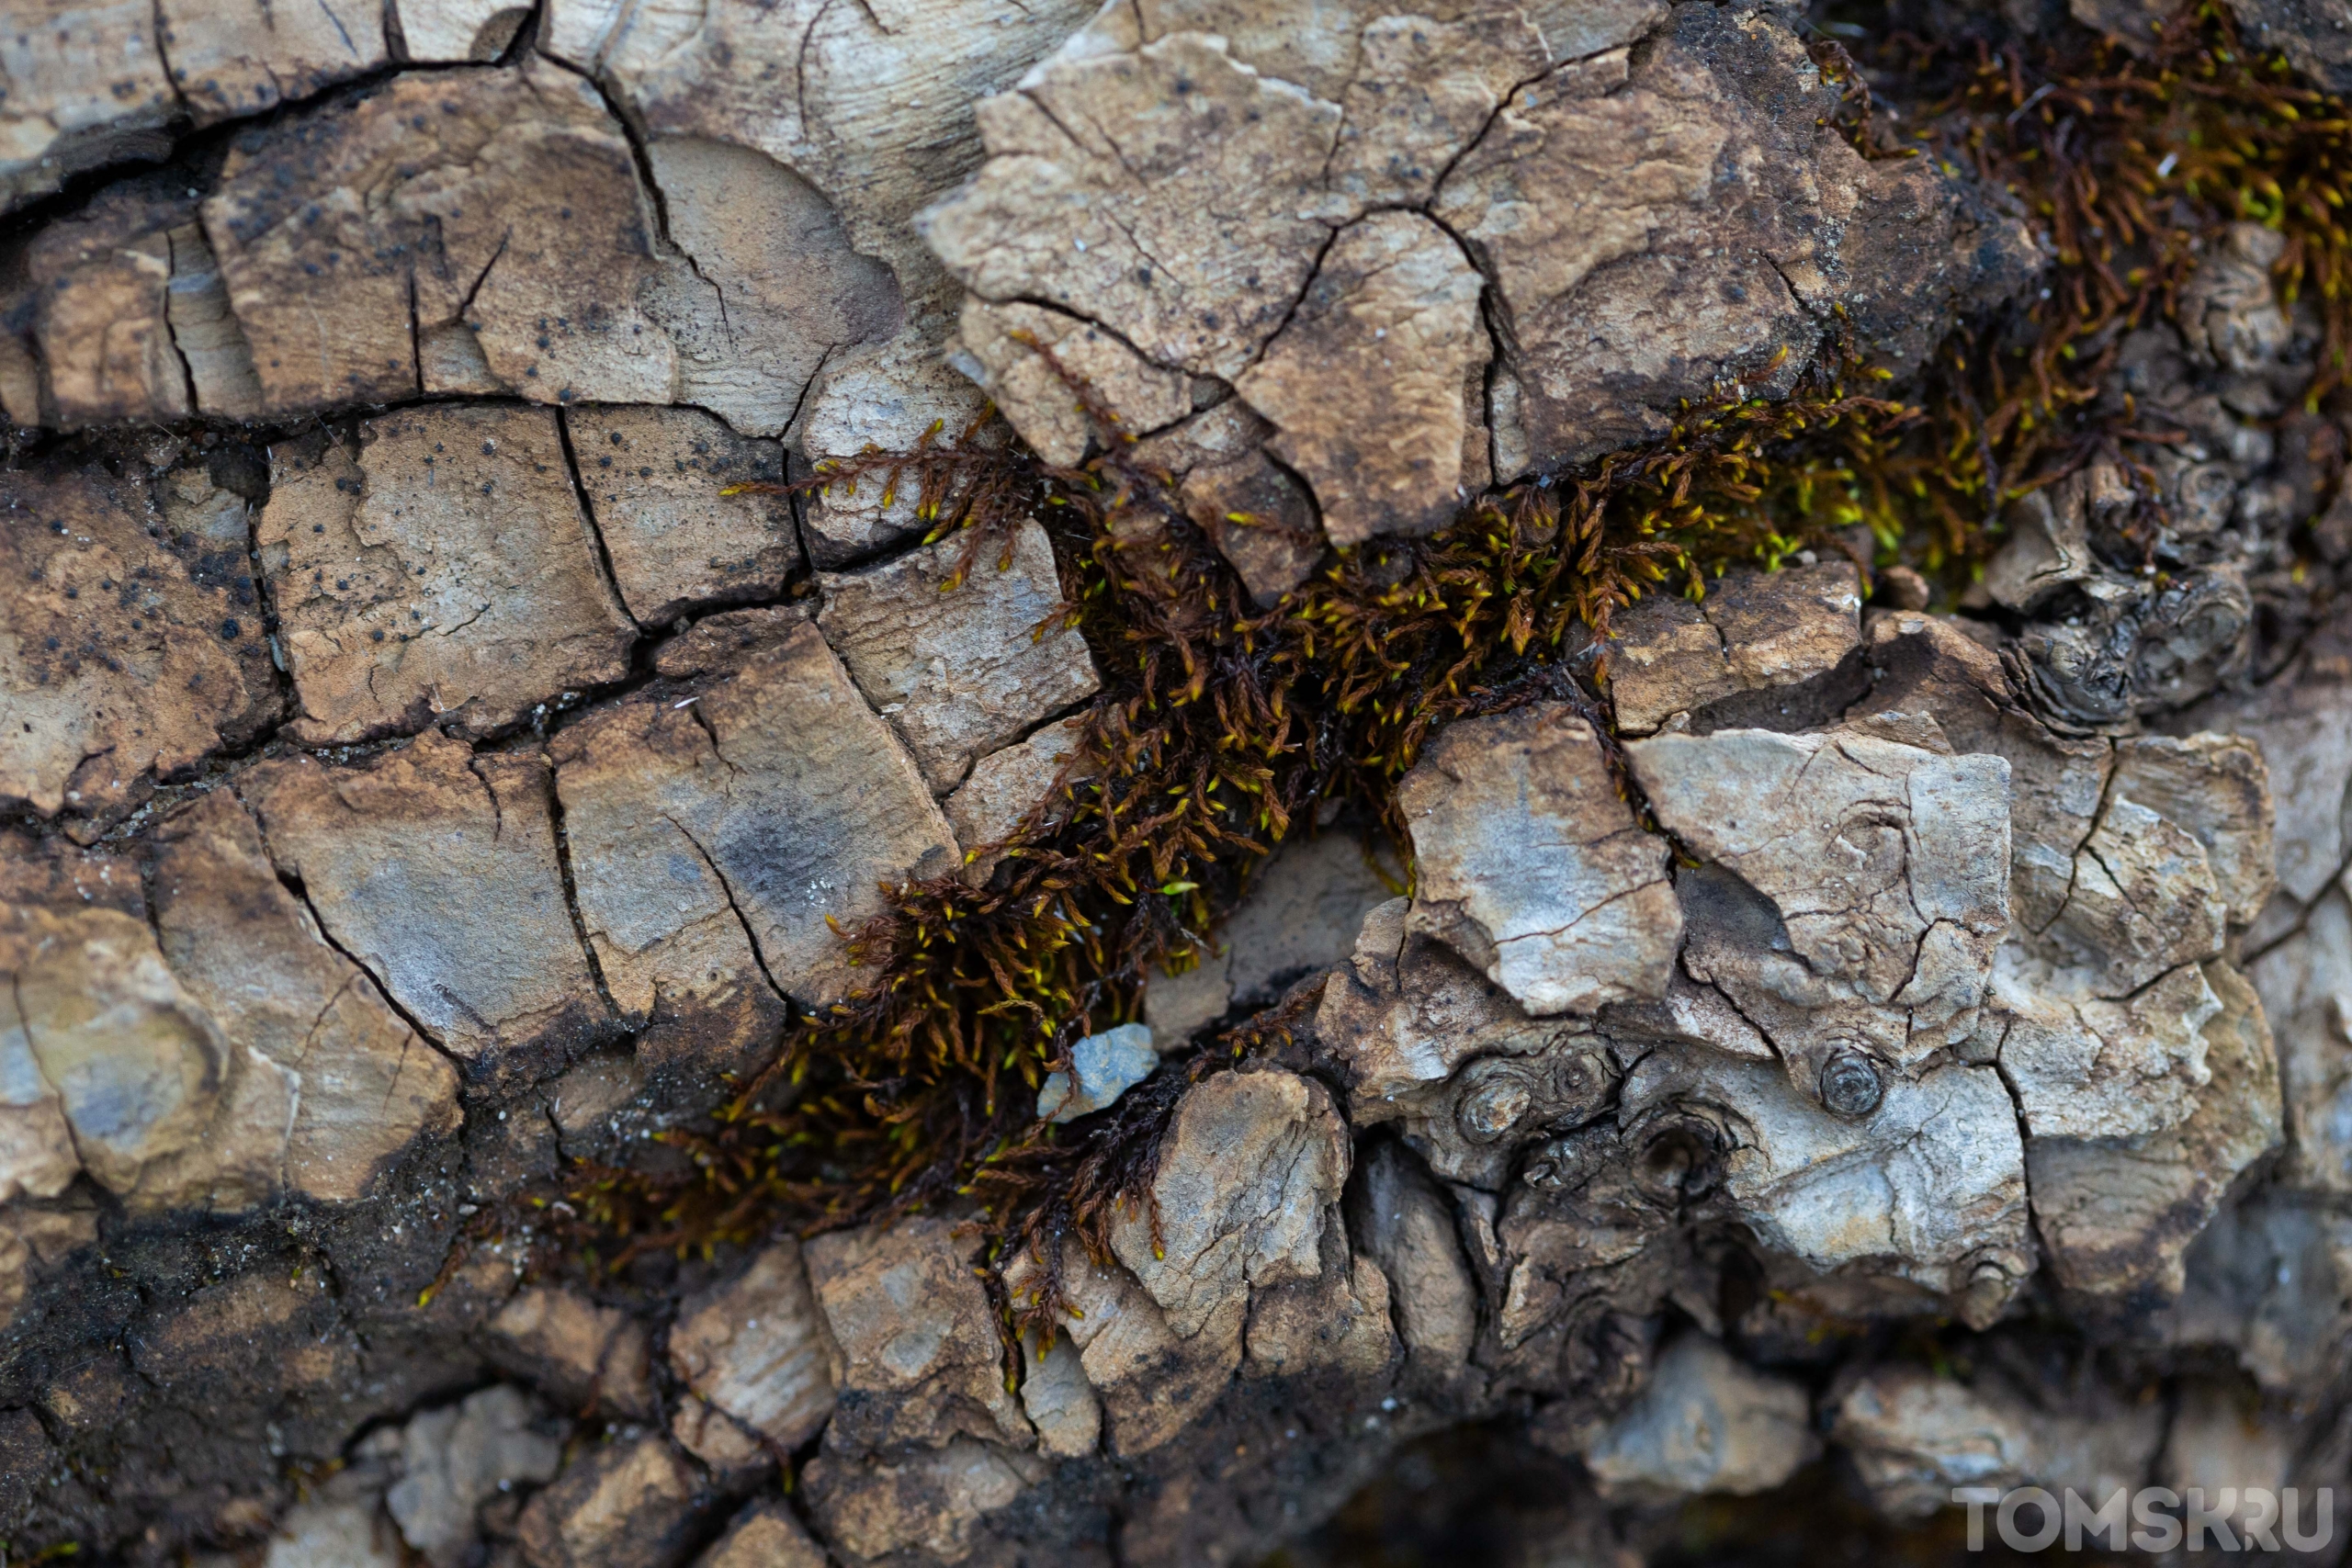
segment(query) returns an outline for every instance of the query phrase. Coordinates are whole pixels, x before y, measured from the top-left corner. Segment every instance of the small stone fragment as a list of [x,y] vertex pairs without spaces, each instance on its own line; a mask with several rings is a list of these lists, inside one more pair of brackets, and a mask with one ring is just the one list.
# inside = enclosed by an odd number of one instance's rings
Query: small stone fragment
[[1619,793],[1592,729],[1563,705],[1537,704],[1489,718],[1465,720],[1441,730],[1398,790],[1398,804],[1412,833],[1420,869],[1411,925],[1441,937],[1533,1014],[1589,1013],[1610,1001],[1663,996],[1683,922],[1666,873],[1667,843],[1641,830]]
[[1849,1453],[1863,1482],[1880,1508],[1895,1518],[1919,1518],[1949,1506],[1953,1488],[1971,1485],[2003,1490],[2024,1483],[2032,1473],[2032,1437],[2013,1412],[1975,1395],[1967,1386],[1907,1365],[1878,1369],[1855,1384],[1837,1404],[1831,1438]]
[[289,1509],[271,1536],[262,1561],[263,1568],[401,1568],[402,1556],[376,1508],[357,1500],[322,1500],[300,1504]]
[[1880,591],[1894,609],[1915,612],[1927,610],[1933,597],[1933,590],[1924,576],[1913,568],[1902,564],[1880,569],[1875,574]]
[[696,1568],[827,1568],[827,1556],[782,1501],[769,1500],[752,1504],[739,1514],[718,1542],[696,1560]]
[[800,548],[787,500],[775,495],[723,495],[723,488],[752,481],[780,482],[784,477],[782,448],[775,443],[746,439],[698,409],[596,405],[569,409],[562,415],[588,507],[629,615],[642,626],[666,626],[693,607],[775,595],[800,563]]
[[1026,1447],[1034,1437],[1005,1382],[994,1314],[971,1263],[974,1243],[958,1242],[950,1224],[933,1217],[814,1237],[805,1247],[808,1277],[838,1351],[833,1382],[842,1399],[830,1441],[865,1448],[915,1442],[937,1447],[962,1434]]
[[487,1326],[487,1348],[492,1359],[508,1371],[537,1384],[548,1397],[565,1408],[582,1412],[599,1405],[640,1419],[650,1419],[659,1409],[650,1376],[650,1353],[644,1327],[623,1311],[599,1305],[571,1291],[536,1286],[518,1292],[503,1305]]
[[743,1274],[685,1303],[669,1337],[672,1369],[695,1395],[757,1434],[777,1452],[787,1453],[819,1432],[834,1409],[834,1387],[830,1363],[837,1352],[811,1292],[799,1245],[786,1239],[758,1253]]
[[399,1436],[399,1479],[386,1495],[387,1506],[410,1547],[428,1557],[439,1568],[458,1568],[479,1540],[478,1509],[514,1482],[545,1483],[556,1474],[563,1450],[560,1441],[538,1429],[537,1415],[522,1393],[502,1383],[470,1395],[460,1403],[424,1411],[410,1420]]
[[967,1438],[957,1438],[940,1448],[916,1451],[896,1461],[848,1461],[828,1453],[810,1464],[807,1477],[814,1513],[828,1537],[860,1560],[871,1560],[912,1549],[945,1565],[961,1562],[974,1551],[974,1536],[986,1515],[1006,1506],[1044,1476],[1046,1467],[1030,1456]]
[[1201,1080],[1186,1092],[1166,1137],[1151,1188],[1159,1220],[1156,1234],[1149,1214],[1122,1211],[1112,1225],[1112,1247],[1166,1314],[1169,1326],[1180,1338],[1197,1335],[1222,1308],[1257,1289],[1321,1274],[1320,1244],[1325,1228],[1339,1223],[1335,1206],[1350,1163],[1344,1129],[1321,1086],[1286,1072],[1224,1072]]
[[1157,1066],[1159,1059],[1148,1026],[1128,1022],[1077,1040],[1069,1048],[1070,1068],[1048,1073],[1038,1093],[1037,1114],[1042,1121],[1062,1123],[1109,1107],[1128,1089],[1143,1081]]
[[1649,734],[1676,712],[1691,712],[1741,692],[1766,693],[1807,682],[1834,671],[1859,645],[1859,577],[1851,563],[1838,561],[1814,566],[1792,565],[1769,574],[1739,570],[1718,580],[1697,604],[1663,592],[1647,596],[1613,618],[1609,685],[1620,729],[1628,734]]
[[861,572],[820,577],[826,603],[818,623],[871,705],[904,737],[934,795],[945,795],[965,778],[975,759],[1015,740],[1048,715],[1091,695],[1100,685],[1083,639],[1073,626],[1054,623],[1063,596],[1050,545],[1041,526],[1024,520],[1002,543],[982,540],[963,581],[954,581],[973,541],[957,536]]
[[301,704],[295,731],[309,744],[344,743],[450,722],[474,736],[512,725],[564,691],[623,677],[637,632],[600,571],[594,540],[571,485],[553,412],[504,406],[440,405],[365,421],[358,453],[320,437],[274,449],[271,493],[255,537],[281,615],[286,658]]
[[1050,1348],[1039,1351],[1037,1332],[1033,1328],[1023,1337],[1023,1374],[1021,1388],[1023,1408],[1037,1432],[1039,1452],[1057,1459],[1080,1458],[1094,1453],[1100,1446],[1102,1424],[1102,1405],[1086,1373],[1077,1344],[1068,1334],[1057,1335]]
[[666,1568],[679,1554],[694,1517],[696,1487],[694,1474],[661,1437],[648,1436],[584,1452],[523,1509],[518,1534],[526,1559],[536,1568]]
[[241,791],[260,819],[274,863],[300,882],[330,942],[368,969],[395,1003],[476,1076],[497,1078],[587,1037],[607,1020],[567,907],[551,821],[549,768],[537,752],[475,755],[464,743],[430,729],[406,747],[350,766],[327,768],[307,756],[266,762],[245,775]]
[[1748,1495],[1778,1486],[1817,1454],[1820,1442],[1810,1428],[1810,1401],[1802,1384],[1750,1371],[1704,1334],[1686,1334],[1661,1354],[1642,1393],[1585,1449],[1584,1458],[1604,1496],[1613,1501],[1659,1501],[1710,1493]]

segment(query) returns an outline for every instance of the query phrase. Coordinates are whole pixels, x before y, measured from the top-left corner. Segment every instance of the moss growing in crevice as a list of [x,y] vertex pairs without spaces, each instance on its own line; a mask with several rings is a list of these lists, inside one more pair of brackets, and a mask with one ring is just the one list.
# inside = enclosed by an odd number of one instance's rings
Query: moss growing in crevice
[[1529,482],[1479,500],[1441,535],[1346,552],[1300,590],[1261,611],[1177,502],[1168,476],[1138,465],[1122,438],[1080,468],[1055,468],[1019,448],[958,444],[850,460],[808,480],[809,488],[916,486],[938,536],[960,530],[965,569],[987,570],[1017,519],[1040,518],[1056,542],[1069,597],[1061,610],[1087,635],[1106,688],[1053,795],[984,887],[948,876],[900,889],[888,913],[845,936],[875,983],[837,1008],[797,1023],[776,1064],[703,1130],[671,1136],[695,1161],[693,1178],[660,1183],[619,1169],[594,1170],[573,1195],[636,1249],[750,1240],[783,1221],[831,1224],[971,1192],[1006,1224],[1068,1224],[1096,1239],[1114,1202],[1147,1175],[1159,1127],[1182,1080],[1281,1039],[1292,1020],[1255,1020],[1101,1116],[1062,1130],[1035,1124],[1035,1091],[1079,1037],[1135,1017],[1148,971],[1185,962],[1234,903],[1263,857],[1331,802],[1350,807],[1400,839],[1393,789],[1438,726],[1552,692],[1592,701],[1607,668],[1599,642],[1613,612],[1645,592],[1703,592],[1708,579],[1736,560],[1769,564],[1877,515],[1869,475],[1917,413],[1846,385],[1875,375],[1844,361],[1809,375],[1787,400],[1730,400],[1688,410],[1668,440],[1558,482]]
[[[1042,521],[1057,547],[1070,618],[1089,639],[1105,686],[1050,802],[1014,840],[986,886],[947,877],[899,889],[887,914],[844,935],[872,982],[843,1004],[796,1022],[775,1063],[706,1124],[667,1135],[688,1160],[684,1176],[585,1168],[570,1192],[605,1261],[844,1224],[966,1195],[982,1203],[1001,1240],[1057,1258],[1051,1238],[1071,1234],[1099,1257],[1110,1213],[1148,1186],[1161,1132],[1185,1084],[1249,1055],[1278,1050],[1300,1021],[1278,1008],[1182,1058],[1108,1111],[1061,1128],[1035,1122],[1035,1090],[1079,1037],[1136,1017],[1146,975],[1188,962],[1272,849],[1338,802],[1400,840],[1394,788],[1438,726],[1544,694],[1600,708],[1611,615],[1646,592],[1698,594],[1733,563],[1772,566],[1802,548],[1858,550],[1922,568],[1957,594],[1999,543],[2004,506],[2102,455],[2128,463],[2129,443],[2167,439],[2103,396],[2123,332],[2169,314],[2201,252],[2232,221],[2265,222],[2286,235],[2279,283],[2315,299],[2324,326],[2313,404],[2339,388],[2352,335],[2342,183],[2352,176],[2352,119],[2273,62],[2245,58],[2226,16],[2209,6],[2163,33],[2146,59],[2090,37],[1962,51],[1893,36],[1862,51],[1873,69],[1901,78],[1915,133],[1897,139],[1842,51],[1815,51],[1830,79],[1850,84],[1840,125],[1866,153],[1970,162],[1987,188],[2014,196],[2051,254],[2031,296],[1955,335],[1897,401],[1888,374],[1844,342],[1779,402],[1732,397],[1687,409],[1664,442],[1478,498],[1442,534],[1342,552],[1304,586],[1263,611],[1097,404],[1102,454],[1071,468],[973,437],[831,465],[799,488],[915,490],[936,538],[961,532],[966,569],[985,570],[1021,518]],[[2163,519],[2143,502],[2147,538]]]
[[[2131,446],[2181,443],[2184,433],[2146,424],[2132,400],[2109,390],[2127,333],[2173,317],[2192,273],[2231,223],[2254,222],[2279,231],[2285,244],[2274,274],[2283,301],[2308,300],[2318,317],[2320,349],[2303,402],[2315,411],[2340,394],[2352,345],[2352,247],[2342,212],[2352,168],[2352,125],[2342,102],[2297,80],[2280,59],[2248,55],[2227,10],[2211,0],[2179,16],[2137,51],[2077,28],[2047,39],[1931,41],[1893,33],[1864,51],[1874,69],[1908,85],[1911,152],[1972,169],[1982,188],[2015,201],[2050,263],[2034,288],[2001,316],[1947,340],[1913,392],[1925,419],[1883,473],[1902,524],[1882,545],[1961,587],[2000,542],[2000,519],[2007,504],[2104,457],[2138,477],[2143,499],[2159,488]],[[2151,556],[2165,519],[2160,503],[2145,498],[2126,536]],[[1876,145],[1895,140],[1873,118]]]

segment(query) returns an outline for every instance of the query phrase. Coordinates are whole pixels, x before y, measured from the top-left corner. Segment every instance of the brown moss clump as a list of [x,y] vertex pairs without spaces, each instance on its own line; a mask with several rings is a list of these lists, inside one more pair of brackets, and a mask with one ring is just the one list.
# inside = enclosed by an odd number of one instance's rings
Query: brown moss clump
[[[1961,585],[1997,543],[2003,505],[2129,440],[2164,440],[2098,400],[2122,333],[2170,311],[2201,247],[2232,220],[2271,222],[2289,236],[2281,281],[2319,299],[2326,343],[2315,400],[2342,383],[2351,337],[2341,210],[2351,127],[2336,104],[2242,53],[2227,17],[2210,7],[2165,33],[2147,60],[2086,36],[2028,59],[2016,48],[1965,56],[1896,38],[1874,54],[1940,95],[1910,152],[1961,162],[2022,203],[2053,256],[2039,298],[1940,351],[1916,407],[1876,396],[1887,378],[1841,350],[1779,403],[1733,398],[1689,409],[1663,443],[1477,500],[1442,534],[1351,551],[1272,608],[1253,607],[1231,569],[1105,418],[1102,456],[1071,468],[971,437],[824,468],[801,489],[916,486],[934,538],[962,532],[967,568],[983,563],[1023,516],[1043,521],[1058,551],[1069,617],[1087,635],[1106,688],[1049,804],[1015,838],[986,886],[948,877],[896,890],[889,912],[846,936],[874,982],[842,1005],[795,1023],[775,1062],[700,1129],[668,1135],[693,1163],[683,1179],[591,1168],[571,1190],[598,1235],[624,1237],[619,1255],[753,1240],[782,1225],[813,1229],[967,1194],[982,1201],[1003,1238],[1027,1246],[1072,1233],[1098,1253],[1111,1210],[1148,1183],[1162,1127],[1186,1083],[1246,1054],[1280,1050],[1298,1019],[1279,1008],[1180,1060],[1105,1111],[1062,1128],[1035,1123],[1035,1090],[1079,1037],[1136,1017],[1147,973],[1186,964],[1272,848],[1336,803],[1398,835],[1393,789],[1437,726],[1544,694],[1594,705],[1606,680],[1605,637],[1611,613],[1647,591],[1697,594],[1731,562],[1773,565],[1802,547],[1848,547],[1865,525],[1883,560],[1907,558]],[[1897,154],[1850,61],[1825,51],[1824,67],[1849,87],[1840,121],[1868,154]]]
[[[2126,333],[2171,317],[2197,263],[2232,222],[2256,222],[2280,231],[2286,244],[2275,274],[2284,299],[2316,305],[2323,344],[2305,402],[2314,410],[2345,385],[2352,334],[2352,244],[2342,214],[2352,175],[2352,123],[2340,101],[2296,80],[2280,60],[2248,55],[2227,10],[2210,1],[2170,22],[2138,51],[2078,30],[2046,43],[1952,44],[1895,34],[1872,52],[1880,69],[1926,85],[1912,141],[1921,153],[1973,168],[1984,188],[2014,197],[2052,261],[2040,288],[1990,331],[1946,342],[1919,392],[1928,418],[1885,476],[1907,513],[1903,553],[1958,582],[1996,546],[2005,506],[2102,457],[2143,476],[2143,495],[2154,493],[2154,476],[2131,459],[2131,444],[2177,445],[2185,434],[2150,424],[2131,400],[2105,395]],[[2134,540],[2152,550],[2163,513],[2145,502]]]

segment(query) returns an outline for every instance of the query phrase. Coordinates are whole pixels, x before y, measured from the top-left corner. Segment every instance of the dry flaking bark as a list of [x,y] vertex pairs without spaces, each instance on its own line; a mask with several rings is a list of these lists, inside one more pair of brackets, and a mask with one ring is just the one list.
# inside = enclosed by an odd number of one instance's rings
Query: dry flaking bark
[[[1515,1530],[1588,1555],[1657,1546],[1687,1497],[1765,1495],[1823,1451],[1888,1518],[1915,1517],[1961,1484],[2298,1486],[2341,1473],[2352,1260],[2352,908],[2343,889],[2352,664],[2333,587],[2352,547],[2333,412],[2300,407],[2321,345],[2262,226],[2217,230],[2167,317],[2117,333],[2099,410],[2142,422],[2054,482],[2016,500],[1965,615],[1925,614],[1918,580],[1815,556],[1639,602],[1558,681],[1437,734],[1401,786],[1405,897],[1345,820],[1296,835],[1181,971],[1150,974],[1126,1056],[1165,1133],[1103,1239],[995,1256],[968,1206],[578,1280],[524,1276],[567,1161],[675,1161],[657,1135],[722,1101],[791,1027],[868,981],[840,941],[917,879],[993,885],[1007,840],[1102,788],[1078,713],[1140,650],[1062,618],[1087,579],[1049,519],[932,544],[912,479],[786,497],[721,492],[880,450],[964,441],[989,397],[1049,464],[1125,443],[1266,606],[1335,557],[1445,525],[1467,494],[1655,439],[1691,399],[1782,396],[1845,322],[1880,367],[1907,375],[1956,320],[2025,290],[2055,242],[1954,162],[1861,157],[1842,129],[1849,100],[1791,14],[1702,6],[1118,4],[503,5],[57,6],[22,0],[0,37],[0,202],[28,212],[0,249],[0,401],[12,420],[0,636],[0,1540],[137,1562],[619,1564],[1231,1562],[1296,1538],[1415,1438],[1485,1423],[1556,1483]],[[1193,1071],[1216,1027],[1281,1003],[1289,1032],[1235,1070]],[[2244,6],[2249,27],[2324,77],[2337,45],[2290,8]]]
[[8,578],[6,671],[8,724],[0,728],[0,793],[42,815],[104,819],[136,803],[158,780],[188,774],[214,751],[250,742],[280,709],[246,543],[243,503],[197,517],[176,516],[146,477],[83,470],[49,476],[26,472],[6,475]]
[[[870,708],[817,628],[776,611],[747,611],[758,639],[726,661],[672,660],[681,678],[700,680],[679,695],[645,693],[603,709],[556,739],[557,788],[613,849],[572,868],[583,919],[599,951],[610,951],[626,1004],[658,1017],[665,1006],[684,1010],[695,994],[741,988],[757,1008],[771,987],[810,1005],[838,998],[854,978],[835,931],[880,910],[883,885],[942,874],[960,862],[956,842],[913,759]],[[762,1043],[749,1020],[733,1060]],[[707,946],[724,959],[713,968]]]
[[334,440],[290,443],[273,451],[272,494],[256,530],[257,549],[277,602],[286,660],[300,707],[294,732],[311,745],[355,741],[453,721],[475,735],[511,726],[553,692],[614,681],[625,674],[636,630],[597,566],[596,546],[570,476],[554,413],[500,405],[442,405],[363,422],[356,451]]
[[[1270,27],[1243,6],[1113,6],[979,114],[989,158],[969,187],[922,216],[923,235],[988,310],[1046,305],[1107,332],[1133,353],[1094,388],[1131,431],[1167,423],[1152,367],[1226,384],[1274,427],[1264,447],[1314,492],[1323,532],[1335,545],[1438,527],[1469,489],[1666,433],[1674,406],[1736,376],[1783,395],[1837,315],[1855,320],[1894,362],[1920,361],[1955,312],[2014,288],[2039,259],[2023,228],[1926,164],[1867,163],[1827,123],[1835,93],[1779,21],[1698,6],[1533,16],[1512,6],[1449,6],[1410,19],[1334,6],[1295,27]],[[978,325],[974,368],[1024,432],[1069,423],[1059,379],[1022,368],[993,316]]]

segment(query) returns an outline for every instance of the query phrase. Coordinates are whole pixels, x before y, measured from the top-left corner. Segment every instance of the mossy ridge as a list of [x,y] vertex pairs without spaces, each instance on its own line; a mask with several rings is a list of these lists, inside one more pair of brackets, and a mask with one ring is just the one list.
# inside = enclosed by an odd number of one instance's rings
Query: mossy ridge
[[2341,106],[2241,52],[2229,17],[2210,6],[2165,32],[2151,61],[2085,36],[2026,62],[2014,48],[1967,61],[1897,38],[1876,52],[1946,90],[1919,148],[1892,148],[1852,66],[1832,53],[1824,66],[1855,81],[1839,124],[1867,154],[1968,157],[1993,186],[2012,188],[2056,243],[2045,296],[1940,350],[1913,404],[1871,395],[1889,378],[1842,344],[1779,403],[1727,394],[1687,410],[1664,442],[1480,497],[1443,533],[1349,551],[1272,609],[1254,610],[1230,569],[1081,385],[1110,450],[1075,468],[964,437],[831,464],[796,490],[916,487],[934,538],[963,533],[963,568],[984,570],[1013,521],[1035,516],[1053,537],[1069,597],[1061,610],[1088,636],[1106,686],[1050,806],[1017,835],[989,887],[944,878],[897,890],[891,909],[846,936],[875,984],[825,1014],[798,1021],[776,1061],[703,1128],[665,1134],[695,1165],[683,1179],[590,1167],[572,1188],[589,1232],[623,1240],[618,1256],[755,1241],[784,1224],[820,1229],[964,1195],[982,1201],[1001,1244],[1034,1247],[1050,1267],[1045,1292],[1018,1310],[1043,1314],[1064,1234],[1100,1258],[1112,1210],[1141,1193],[1181,1089],[1203,1073],[1283,1045],[1296,1019],[1277,1008],[1177,1061],[1110,1110],[1061,1129],[1034,1122],[1034,1090],[1079,1036],[1134,1017],[1150,968],[1184,965],[1271,850],[1328,802],[1351,803],[1401,840],[1393,789],[1438,725],[1546,694],[1589,704],[1604,682],[1610,615],[1648,591],[1690,593],[1736,561],[1767,566],[1866,524],[1883,561],[1907,560],[1960,587],[1997,545],[2003,504],[2143,434],[2092,407],[2123,328],[2168,313],[2207,236],[2245,218],[2288,231],[2281,282],[2318,293],[2327,331],[2315,401],[2340,387],[2351,336],[2339,184],[2352,170]]

